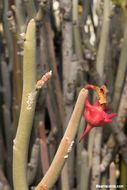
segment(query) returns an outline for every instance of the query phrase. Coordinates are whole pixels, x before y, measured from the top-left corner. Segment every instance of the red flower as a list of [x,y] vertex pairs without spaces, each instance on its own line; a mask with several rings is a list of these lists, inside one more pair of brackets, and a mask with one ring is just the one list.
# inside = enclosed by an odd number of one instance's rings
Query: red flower
[[86,121],[87,121],[87,126],[82,136],[81,137],[79,142],[81,142],[81,141],[90,130],[94,127],[99,127],[105,125],[107,123],[112,122],[111,118],[116,116],[118,114],[114,113],[108,114],[104,109],[104,104],[101,104],[99,103],[97,98],[96,97],[94,104],[95,105],[91,105],[88,99],[86,99],[85,106],[84,116]]

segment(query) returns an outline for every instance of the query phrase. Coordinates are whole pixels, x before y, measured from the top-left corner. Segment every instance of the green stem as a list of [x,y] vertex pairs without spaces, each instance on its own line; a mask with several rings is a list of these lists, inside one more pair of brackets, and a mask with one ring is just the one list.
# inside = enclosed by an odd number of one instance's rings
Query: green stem
[[[103,77],[104,71],[104,66],[106,54],[108,42],[109,31],[110,21],[109,17],[110,15],[110,2],[109,0],[105,0],[104,2],[104,6],[103,21],[101,33],[100,42],[99,46],[98,51],[97,59],[96,68],[101,77]],[[94,190],[96,186],[96,184],[99,184],[100,182],[100,176],[101,176],[99,167],[101,159],[100,154],[101,156],[101,152],[102,134],[102,128],[98,128],[93,131],[90,141],[93,146],[90,147],[89,151],[90,155],[93,155],[93,158],[90,158],[90,163],[92,163],[92,177],[91,190]],[[95,130],[95,134],[94,132]]]
[[72,14],[73,18],[73,28],[74,42],[75,52],[77,56],[78,60],[82,60],[83,58],[82,48],[80,35],[79,26],[78,10],[78,0],[74,0],[73,3],[73,10],[72,8],[73,12],[73,16]]
[[35,178],[37,171],[39,159],[40,151],[40,145],[39,140],[40,139],[36,138],[35,142],[32,148],[31,156],[30,161],[27,166],[27,177],[28,183],[30,186],[33,182],[33,181]]
[[111,186],[115,186],[115,187],[110,187],[110,190],[116,190],[116,188],[115,189],[116,186],[116,167],[114,162],[113,161],[110,165],[109,172],[109,182]]
[[34,18],[36,15],[36,9],[34,3],[34,1],[32,0],[25,0],[24,2],[27,13],[29,17],[30,18]]
[[103,77],[104,69],[105,56],[106,54],[108,42],[109,33],[110,19],[110,4],[109,0],[105,1],[104,2],[104,11],[102,29],[101,33],[100,42],[98,50],[97,61],[95,62],[97,62],[96,66],[97,70],[101,77]]
[[120,55],[119,65],[118,66],[116,79],[115,83],[114,92],[112,105],[114,110],[116,111],[118,108],[120,97],[122,90],[125,77],[127,66],[127,23],[126,23],[124,31],[124,36],[123,43]]
[[37,92],[35,88],[36,82],[36,53],[36,35],[35,37],[36,31],[36,27],[35,22],[32,18],[29,23],[27,29],[26,36],[26,40],[24,43],[24,50],[23,71],[23,91],[21,109],[18,127],[16,136],[14,141],[13,150],[13,180],[14,190],[28,190],[27,177],[27,170],[26,172],[27,164],[27,158],[29,142],[32,125],[34,113],[36,102],[36,98]]
[[80,190],[88,190],[89,182],[90,171],[90,167],[88,165],[88,154],[86,150],[84,148],[80,154],[81,154],[81,164],[80,179]]
[[3,3],[3,20],[4,30],[6,38],[7,47],[9,54],[9,69],[12,70],[13,64],[13,50],[12,45],[13,43],[12,38],[12,34],[10,32],[9,26],[7,18],[7,13],[9,9],[8,0],[4,0]]
[[17,28],[20,34],[21,33],[25,31],[25,12],[23,6],[23,4],[21,0],[15,0],[15,13],[17,21]]
[[122,158],[120,165],[120,175],[121,173],[120,178],[120,185],[124,185],[123,186],[126,190],[127,186],[127,166],[124,160]]

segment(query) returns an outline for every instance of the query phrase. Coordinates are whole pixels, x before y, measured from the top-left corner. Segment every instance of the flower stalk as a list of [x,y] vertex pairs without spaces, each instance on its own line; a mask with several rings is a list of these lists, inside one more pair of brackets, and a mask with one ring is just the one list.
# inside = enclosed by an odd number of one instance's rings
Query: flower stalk
[[68,157],[73,145],[75,136],[78,129],[79,124],[82,114],[84,107],[84,103],[87,96],[88,92],[86,89],[82,89],[79,94],[76,104],[69,122],[65,133],[62,139],[60,144],[53,161],[49,169],[44,177],[41,181],[37,186],[35,189],[36,190],[47,190],[51,188],[53,186],[57,179],[63,167],[65,162]]

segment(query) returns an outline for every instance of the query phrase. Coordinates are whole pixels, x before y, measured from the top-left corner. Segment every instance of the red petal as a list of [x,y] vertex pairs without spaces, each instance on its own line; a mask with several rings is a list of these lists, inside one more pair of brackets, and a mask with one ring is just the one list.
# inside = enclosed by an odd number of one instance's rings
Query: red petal
[[91,89],[95,90],[97,88],[93,85],[90,84],[86,85],[83,87],[87,89]]
[[110,113],[112,114],[108,114],[108,117],[109,119],[118,115],[115,113]]
[[80,143],[81,141],[90,130],[92,127],[90,124],[87,124],[87,126],[79,141]]
[[108,107],[107,107],[105,108],[104,109],[104,110],[106,113],[110,111],[112,109]]
[[98,98],[96,97],[94,102],[94,106],[98,106],[99,105],[98,100]]
[[85,106],[90,109],[94,108],[93,107],[90,103],[88,99],[88,97],[85,102]]
[[105,118],[104,121],[104,122],[108,123],[113,121],[109,118]]

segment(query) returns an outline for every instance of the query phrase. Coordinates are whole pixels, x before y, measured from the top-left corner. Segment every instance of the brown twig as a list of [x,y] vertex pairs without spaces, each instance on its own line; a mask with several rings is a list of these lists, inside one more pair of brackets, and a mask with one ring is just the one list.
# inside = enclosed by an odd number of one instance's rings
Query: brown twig
[[48,154],[47,146],[46,142],[45,129],[43,121],[40,121],[39,124],[39,132],[40,146],[41,159],[42,169],[43,174],[44,176],[47,171],[49,167],[49,163]]
[[54,111],[51,100],[49,93],[48,93],[46,97],[46,102],[49,115],[52,129],[55,128],[57,128],[57,124],[56,117],[54,116],[56,116],[54,112]]

